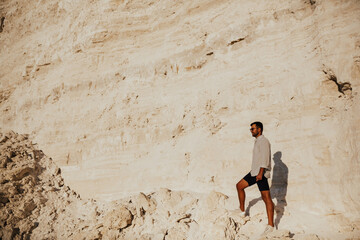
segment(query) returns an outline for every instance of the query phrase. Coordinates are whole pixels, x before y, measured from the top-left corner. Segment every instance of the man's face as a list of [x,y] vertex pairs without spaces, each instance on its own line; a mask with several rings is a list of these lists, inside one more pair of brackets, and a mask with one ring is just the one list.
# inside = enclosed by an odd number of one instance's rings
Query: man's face
[[253,137],[257,137],[260,133],[261,131],[262,130],[255,125],[257,124],[252,124],[254,125],[251,125],[250,131],[251,131]]

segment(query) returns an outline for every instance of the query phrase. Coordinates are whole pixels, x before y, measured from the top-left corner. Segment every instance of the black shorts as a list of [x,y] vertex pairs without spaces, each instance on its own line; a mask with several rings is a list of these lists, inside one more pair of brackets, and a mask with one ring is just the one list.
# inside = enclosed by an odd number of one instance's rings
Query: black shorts
[[256,182],[259,190],[260,191],[264,191],[269,190],[269,187],[267,178],[263,175],[262,180],[258,181],[256,181],[256,176],[251,176],[250,171],[243,179],[247,182],[249,186],[254,185]]

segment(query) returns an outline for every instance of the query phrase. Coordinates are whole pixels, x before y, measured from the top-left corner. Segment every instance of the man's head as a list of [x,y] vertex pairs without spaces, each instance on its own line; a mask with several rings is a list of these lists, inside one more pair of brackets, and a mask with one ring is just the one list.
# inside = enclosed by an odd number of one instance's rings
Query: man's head
[[251,132],[253,137],[257,137],[261,135],[263,131],[263,124],[260,122],[254,122],[250,124],[251,128],[250,129]]

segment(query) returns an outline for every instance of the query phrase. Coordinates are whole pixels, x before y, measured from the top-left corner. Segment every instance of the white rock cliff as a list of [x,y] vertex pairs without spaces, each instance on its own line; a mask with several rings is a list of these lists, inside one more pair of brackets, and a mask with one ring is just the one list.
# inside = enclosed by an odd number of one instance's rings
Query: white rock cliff
[[[235,185],[250,169],[253,140],[249,131],[250,123],[258,119],[264,123],[264,135],[272,142],[273,172],[270,181],[273,198],[276,207],[278,228],[290,231],[294,236],[285,232],[283,237],[291,238],[307,233],[330,239],[358,238],[360,227],[360,157],[360,111],[359,98],[360,76],[360,4],[358,0],[337,1],[333,0],[287,1],[222,1],[212,0],[190,1],[130,1],[110,0],[88,1],[26,1],[4,0],[0,2],[0,113],[2,130],[28,134],[30,139],[61,168],[65,183],[85,198],[109,201],[129,198],[143,192],[146,199],[150,194],[162,194],[160,198],[167,196],[163,189],[189,195],[188,199],[199,199],[215,192],[228,197],[220,211],[231,211],[238,208]],[[251,220],[245,235],[251,238],[258,224],[263,224],[267,217],[257,187],[247,189],[247,203]],[[192,230],[184,238],[211,239]],[[104,223],[124,225],[128,223],[111,221],[111,215]],[[115,207],[116,214],[127,215],[124,209]],[[191,225],[191,217],[179,216],[184,221]],[[200,209],[197,205],[196,214],[207,214]],[[181,230],[176,226],[168,234]],[[137,229],[139,237],[144,230]]]

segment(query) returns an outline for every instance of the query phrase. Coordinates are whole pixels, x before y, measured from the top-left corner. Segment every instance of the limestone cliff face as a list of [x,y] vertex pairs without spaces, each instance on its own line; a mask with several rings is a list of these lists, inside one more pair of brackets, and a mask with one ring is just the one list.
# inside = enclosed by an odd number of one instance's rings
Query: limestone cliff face
[[[142,191],[151,191],[164,187],[172,189],[199,192],[219,191],[235,197],[235,183],[249,171],[253,141],[248,125],[257,119],[264,123],[264,134],[272,143],[273,165],[272,191],[279,201],[286,200],[288,210],[295,209],[321,216],[334,216],[359,221],[360,171],[359,157],[360,127],[359,91],[360,83],[360,5],[358,1],[219,1],[213,0],[191,1],[121,1],[113,0],[91,1],[4,1],[0,3],[1,24],[0,41],[0,93],[1,128],[27,134],[61,167],[65,182],[82,195],[111,200]],[[257,188],[249,189],[249,196],[258,197]]]

